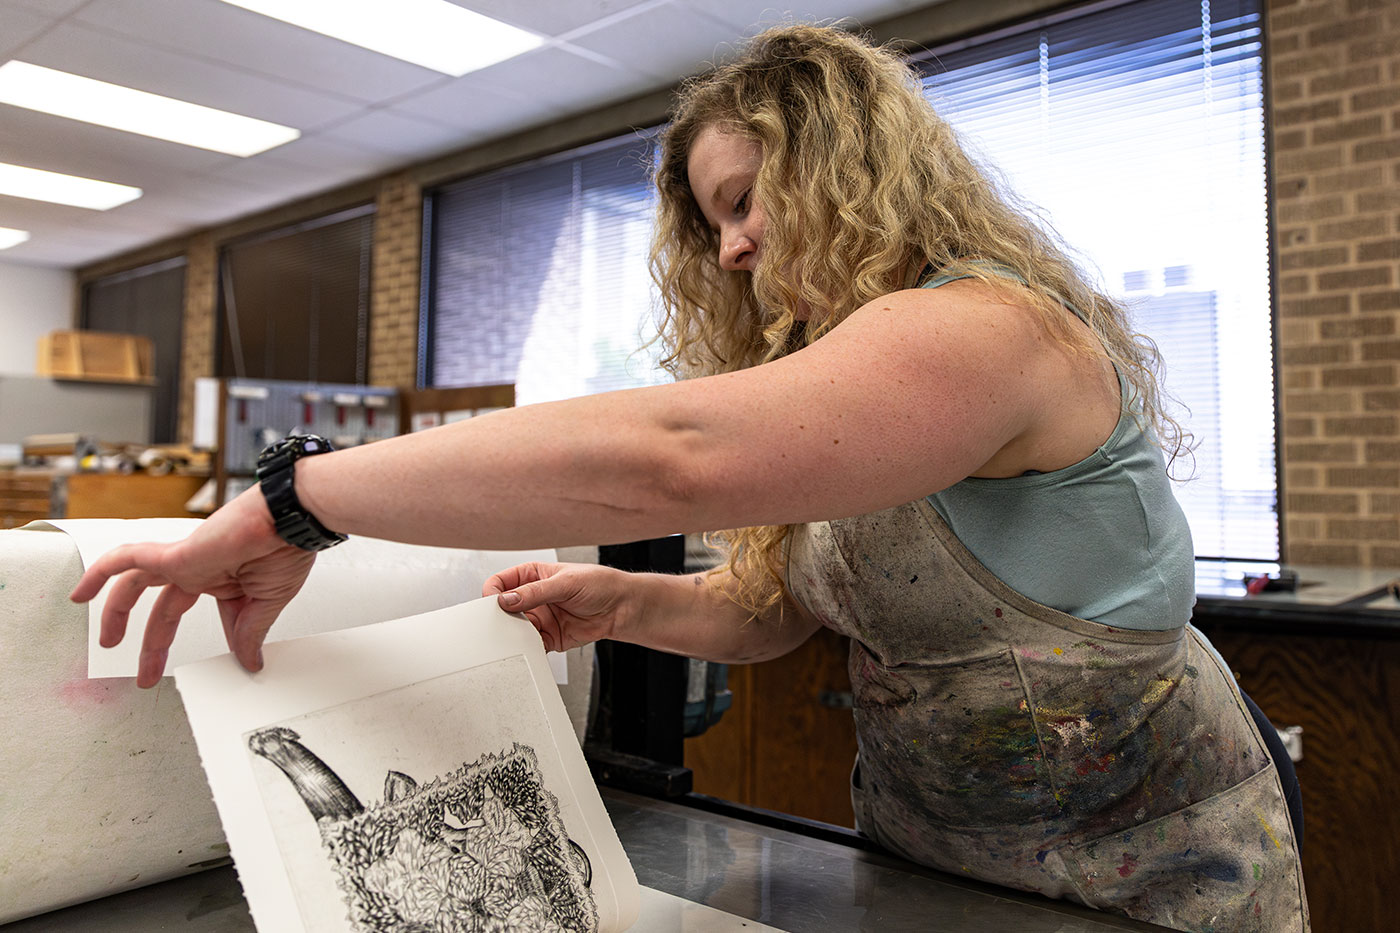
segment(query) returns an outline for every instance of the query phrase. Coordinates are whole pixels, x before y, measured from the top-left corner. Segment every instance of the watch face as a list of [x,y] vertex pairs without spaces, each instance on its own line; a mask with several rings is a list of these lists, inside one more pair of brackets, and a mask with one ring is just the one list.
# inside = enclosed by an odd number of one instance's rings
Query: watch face
[[309,454],[313,454],[323,452],[324,448],[319,438],[313,437],[306,437],[301,443],[302,453]]

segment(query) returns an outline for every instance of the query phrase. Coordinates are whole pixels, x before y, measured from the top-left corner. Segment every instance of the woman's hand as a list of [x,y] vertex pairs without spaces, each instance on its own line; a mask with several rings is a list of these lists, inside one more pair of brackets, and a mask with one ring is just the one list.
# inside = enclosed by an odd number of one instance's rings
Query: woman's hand
[[76,602],[89,602],[110,578],[114,580],[103,610],[99,642],[104,648],[118,645],[125,635],[130,611],[148,587],[162,587],[147,620],[138,668],[137,685],[153,687],[163,674],[168,652],[181,618],[204,592],[216,597],[228,647],[247,670],[256,671],[262,668],[261,647],[273,622],[300,589],[314,561],[314,554],[284,543],[277,534],[259,487],[253,487],[218,510],[185,540],[167,544],[131,544],[112,549],[89,566],[70,597]]
[[489,578],[483,588],[483,596],[496,595],[501,609],[524,614],[540,633],[547,650],[564,650],[603,639],[625,642],[685,657],[725,663],[749,663],[780,656],[803,642],[821,625],[793,602],[758,619],[727,596],[733,580],[725,572],[713,577],[702,574],[629,573],[599,565],[534,562],[512,567]]
[[559,651],[618,636],[635,615],[640,595],[632,574],[599,565],[531,562],[510,568],[492,576],[483,585],[483,596],[497,595],[499,604],[505,611],[523,613],[541,634],[546,650]]

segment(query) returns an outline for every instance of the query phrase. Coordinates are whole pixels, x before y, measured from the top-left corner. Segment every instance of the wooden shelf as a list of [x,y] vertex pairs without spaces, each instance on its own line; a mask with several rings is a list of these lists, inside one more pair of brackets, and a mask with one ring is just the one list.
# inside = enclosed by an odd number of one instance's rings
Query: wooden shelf
[[51,332],[40,339],[37,372],[57,379],[92,382],[154,385],[153,364],[153,344],[149,338],[132,334],[79,330]]

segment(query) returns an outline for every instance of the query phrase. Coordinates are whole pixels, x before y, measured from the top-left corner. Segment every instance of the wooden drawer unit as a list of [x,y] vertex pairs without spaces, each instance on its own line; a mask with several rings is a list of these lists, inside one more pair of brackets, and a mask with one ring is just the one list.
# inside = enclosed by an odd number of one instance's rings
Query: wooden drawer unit
[[83,473],[69,475],[40,473],[0,473],[0,528],[18,527],[32,521],[49,518],[106,518],[195,517],[183,507],[205,481],[205,477],[181,475],[152,476],[147,474]]
[[32,521],[50,517],[50,507],[54,478],[48,474],[20,473],[0,473],[0,528],[11,528],[20,526]]

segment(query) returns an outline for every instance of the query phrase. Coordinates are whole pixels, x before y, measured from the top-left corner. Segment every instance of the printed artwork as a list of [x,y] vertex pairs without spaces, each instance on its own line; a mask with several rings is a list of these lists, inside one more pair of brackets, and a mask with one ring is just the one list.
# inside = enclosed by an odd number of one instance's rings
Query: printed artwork
[[354,928],[365,931],[412,930],[459,933],[506,929],[525,929],[546,932],[595,930],[598,918],[587,888],[589,873],[586,855],[564,835],[555,800],[544,787],[533,750],[520,744],[499,755],[488,755],[424,786],[396,770],[386,773],[383,802],[365,807],[322,760],[301,744],[294,730],[279,726],[254,732],[248,743],[252,752],[281,768],[315,817],[325,848],[334,861]]
[[[599,914],[591,890],[591,865],[582,847],[569,839],[558,799],[547,787],[535,746],[516,741],[513,736],[539,736],[539,725],[519,708],[493,716],[455,716],[466,703],[489,706],[496,685],[515,675],[512,658],[254,730],[245,735],[251,761],[307,930],[394,931],[398,933],[471,933],[506,930],[595,931]],[[382,722],[426,722],[431,733],[415,737],[375,731]],[[470,735],[461,722],[502,722],[501,731]],[[436,709],[438,717],[390,716],[389,711]]]

